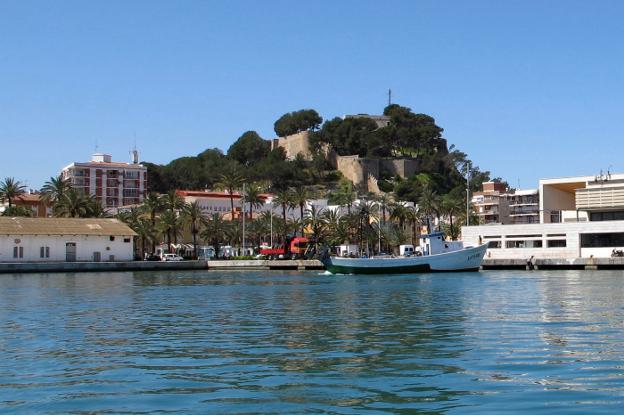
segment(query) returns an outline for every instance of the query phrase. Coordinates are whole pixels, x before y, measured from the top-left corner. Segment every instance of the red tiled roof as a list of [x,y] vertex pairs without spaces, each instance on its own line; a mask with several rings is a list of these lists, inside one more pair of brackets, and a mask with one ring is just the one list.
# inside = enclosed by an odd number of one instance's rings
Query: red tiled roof
[[[184,190],[176,190],[176,194],[183,197],[194,197],[217,198],[230,198],[230,192],[206,191]],[[240,192],[233,192],[231,196],[235,199],[239,199],[242,197]],[[261,199],[266,199],[273,196],[270,194],[264,193],[259,195]]]

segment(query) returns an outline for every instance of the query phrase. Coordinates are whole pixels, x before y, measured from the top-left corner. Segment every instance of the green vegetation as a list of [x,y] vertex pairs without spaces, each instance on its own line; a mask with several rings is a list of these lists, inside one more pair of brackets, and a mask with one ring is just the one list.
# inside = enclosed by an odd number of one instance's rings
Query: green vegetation
[[[470,191],[475,191],[480,183],[489,179],[489,172],[482,172],[470,162],[466,154],[448,145],[442,135],[443,130],[430,115],[413,113],[411,109],[394,104],[386,107],[383,114],[389,118],[388,125],[379,127],[373,119],[366,117],[333,118],[325,123],[315,110],[303,110],[286,113],[275,122],[275,132],[281,136],[308,130],[313,154],[307,161],[300,155],[288,161],[282,148],[271,149],[270,142],[262,139],[255,131],[246,131],[231,145],[226,154],[218,149],[208,149],[197,155],[175,159],[166,165],[147,163],[149,189],[142,206],[128,210],[118,215],[137,232],[137,252],[154,252],[157,244],[163,241],[171,248],[180,240],[192,240],[194,246],[205,243],[218,247],[227,244],[238,247],[242,242],[242,222],[231,195],[229,221],[218,215],[207,218],[202,216],[198,204],[186,205],[174,189],[202,190],[207,189],[221,189],[230,193],[241,192],[246,203],[246,240],[256,246],[269,241],[272,232],[274,242],[283,242],[289,235],[306,234],[316,244],[358,243],[362,248],[388,250],[401,243],[415,240],[423,227],[432,229],[435,224],[453,238],[458,236],[460,223],[465,222],[466,176],[471,176]],[[327,156],[333,152],[340,155],[381,158],[404,158],[417,161],[417,174],[404,178],[382,171],[377,184],[383,193],[378,195],[363,194],[330,166]],[[53,215],[61,217],[102,217],[108,215],[94,197],[81,193],[60,176],[50,178],[41,189],[44,201],[53,205]],[[0,200],[9,202],[5,214],[30,214],[29,210],[13,206],[16,197],[25,192],[25,187],[13,178],[6,178],[0,185]],[[329,203],[343,206],[347,214],[315,208],[306,211],[307,201],[314,197],[329,198]],[[275,193],[274,205],[276,213],[264,212],[254,215],[263,203],[260,194],[264,192]],[[288,209],[298,210],[297,219],[288,219]],[[399,201],[415,202],[419,208],[414,209]]]
[[305,110],[301,110],[285,114],[274,123],[274,131],[278,136],[282,137],[304,131],[317,129],[323,121],[322,117],[314,110],[310,109]]

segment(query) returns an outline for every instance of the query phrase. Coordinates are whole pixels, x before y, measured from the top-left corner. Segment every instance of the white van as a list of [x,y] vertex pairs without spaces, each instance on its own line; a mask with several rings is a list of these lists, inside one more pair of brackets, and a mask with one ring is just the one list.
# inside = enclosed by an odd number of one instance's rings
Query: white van
[[414,246],[410,244],[411,245],[400,245],[399,248],[399,255],[402,256],[408,257],[413,256],[415,252],[414,250]]

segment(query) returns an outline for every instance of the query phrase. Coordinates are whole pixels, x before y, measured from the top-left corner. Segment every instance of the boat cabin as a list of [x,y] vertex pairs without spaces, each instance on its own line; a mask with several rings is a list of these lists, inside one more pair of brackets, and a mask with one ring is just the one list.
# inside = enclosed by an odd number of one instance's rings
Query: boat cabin
[[435,255],[450,252],[461,250],[463,249],[463,242],[459,241],[446,241],[444,232],[435,232],[430,234],[420,235],[420,245],[423,255]]

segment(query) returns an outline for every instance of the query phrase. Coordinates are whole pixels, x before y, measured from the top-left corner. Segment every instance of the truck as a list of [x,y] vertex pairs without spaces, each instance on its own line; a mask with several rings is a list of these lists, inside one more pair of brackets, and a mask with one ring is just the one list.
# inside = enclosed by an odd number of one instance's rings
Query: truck
[[307,250],[309,240],[304,237],[296,237],[289,240],[287,238],[287,245],[289,248],[288,252],[285,251],[284,246],[278,247],[269,247],[261,248],[259,254],[263,257],[271,259],[298,259],[303,258]]

